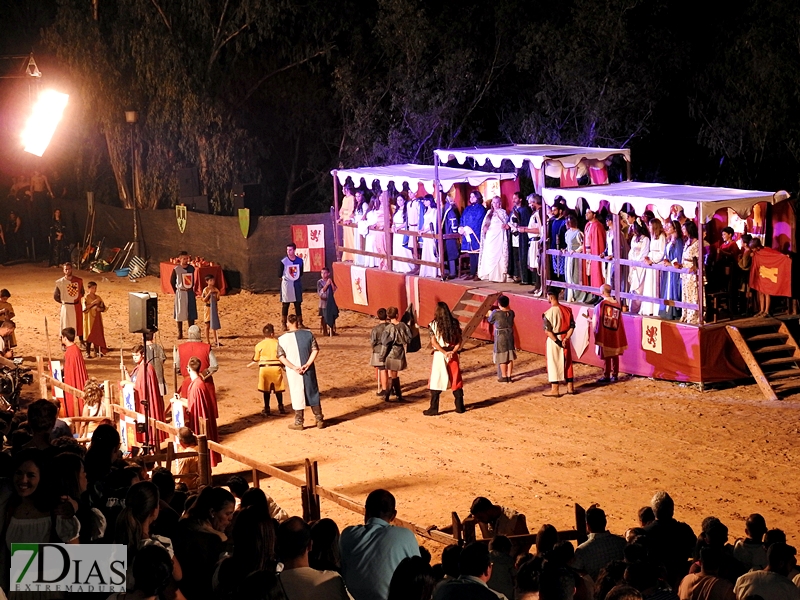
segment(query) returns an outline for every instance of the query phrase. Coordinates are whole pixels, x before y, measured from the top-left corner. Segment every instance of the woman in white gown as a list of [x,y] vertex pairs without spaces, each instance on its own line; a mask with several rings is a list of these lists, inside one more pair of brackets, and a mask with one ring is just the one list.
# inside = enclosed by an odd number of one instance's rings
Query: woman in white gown
[[[411,259],[414,258],[411,251],[403,245],[404,235],[396,232],[402,230],[408,230],[408,205],[403,195],[398,195],[396,201],[396,208],[392,219],[392,223],[393,237],[392,235],[393,246],[392,253],[394,257],[399,257]],[[412,272],[417,268],[414,264],[397,260],[393,260],[392,265],[392,271],[400,273],[408,273]]]
[[[576,285],[584,285],[583,278],[583,260],[579,258],[572,258],[569,253],[584,253],[584,233],[578,228],[577,219],[573,214],[567,216],[566,224],[567,228],[565,234],[566,251],[565,266],[565,278],[566,282]],[[587,298],[587,293],[579,290],[568,289],[566,296],[567,302],[586,302]]]
[[[365,250],[369,252],[385,254],[385,234],[383,230],[384,224],[386,199],[388,199],[388,193],[384,192],[379,196],[375,197],[370,204],[370,209],[365,218],[367,226],[367,231],[365,241]],[[372,267],[386,268],[385,259],[371,256],[365,256],[365,266]]]
[[[426,195],[423,200],[426,209],[420,231],[424,233],[438,233],[437,215],[437,211],[434,198],[430,195]],[[438,262],[437,249],[438,239],[425,237],[427,238],[423,238],[422,247],[421,260],[433,262]],[[440,277],[440,272],[438,268],[425,265],[421,265],[419,275],[422,277],[430,277],[435,278]]]
[[[352,222],[357,226],[354,230],[354,244],[356,249],[361,250],[365,249],[365,241],[366,227],[365,218],[369,211],[369,202],[368,198],[363,191],[356,191],[355,196],[355,202],[356,208],[352,217]],[[354,264],[358,266],[366,266],[366,256],[359,254],[355,254]]]
[[502,283],[506,280],[508,265],[508,241],[509,217],[502,205],[502,199],[496,195],[492,200],[491,205],[484,218],[481,230],[481,241],[477,275],[480,280]]
[[[651,236],[650,238],[649,251],[644,261],[647,265],[660,264],[663,260],[665,255],[667,240],[661,221],[656,218],[652,218],[648,224]],[[646,269],[644,281],[643,295],[657,298],[661,298],[661,280],[662,272],[654,269]],[[640,315],[653,316],[658,316],[660,311],[660,303],[643,301],[639,313]]]
[[[628,260],[644,263],[645,258],[649,255],[650,242],[649,233],[646,227],[638,217],[633,224],[634,234],[631,240],[630,249],[628,255]],[[629,289],[631,294],[643,295],[645,278],[647,269],[640,267],[630,266],[628,279],[629,281]],[[638,313],[641,303],[639,300],[631,300],[630,307],[630,313]]]

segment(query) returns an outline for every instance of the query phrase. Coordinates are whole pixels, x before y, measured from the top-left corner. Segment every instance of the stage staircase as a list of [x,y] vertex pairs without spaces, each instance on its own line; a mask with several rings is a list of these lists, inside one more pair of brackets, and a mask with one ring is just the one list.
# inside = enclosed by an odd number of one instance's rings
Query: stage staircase
[[800,349],[784,323],[778,320],[769,318],[754,318],[735,321],[725,327],[751,372],[763,394],[769,400],[779,400],[796,393],[800,393]]
[[462,338],[466,341],[474,332],[478,327],[485,316],[487,312],[501,294],[493,291],[476,288],[466,290],[452,311],[452,313],[460,322],[462,329]]

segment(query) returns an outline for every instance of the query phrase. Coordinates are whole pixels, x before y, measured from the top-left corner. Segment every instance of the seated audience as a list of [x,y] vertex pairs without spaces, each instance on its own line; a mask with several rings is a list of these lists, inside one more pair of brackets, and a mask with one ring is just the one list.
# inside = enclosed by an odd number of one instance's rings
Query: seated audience
[[365,524],[347,527],[341,534],[340,545],[343,578],[348,589],[356,600],[385,600],[388,596],[390,582],[396,568],[402,559],[411,556],[419,556],[419,548],[414,534],[410,530],[390,525],[397,515],[394,496],[386,490],[379,489],[370,493],[365,504]]
[[797,600],[800,596],[800,589],[787,577],[795,564],[795,549],[787,544],[778,542],[771,545],[767,552],[767,566],[762,570],[751,571],[743,575],[737,580],[734,591],[737,600],[744,600],[758,595],[765,600]]
[[405,557],[397,567],[392,577],[389,588],[388,600],[431,600],[436,582],[433,575],[433,570],[429,563],[424,558],[420,557]]
[[700,572],[688,574],[682,581],[678,590],[679,600],[735,600],[733,584],[725,579],[718,577],[722,563],[723,552],[721,548],[714,546],[705,546],[700,551]]
[[674,502],[667,492],[661,491],[655,494],[651,503],[656,520],[645,527],[649,553],[656,560],[664,564],[667,570],[667,583],[675,590],[679,582],[688,572],[688,560],[692,555],[697,539],[690,526],[674,519]]
[[465,547],[462,551],[459,558],[459,577],[445,581],[436,590],[433,600],[489,600],[506,599],[504,595],[490,589],[487,584],[492,572],[492,566],[490,554],[487,546],[480,542],[473,542]]
[[598,507],[592,506],[586,511],[585,520],[589,533],[587,541],[580,545],[575,552],[575,568],[588,574],[594,581],[597,577],[601,569],[614,560],[621,560],[626,542],[623,538],[612,534],[606,530],[607,521],[604,511]]
[[332,519],[324,518],[315,522],[311,527],[312,548],[309,554],[309,565],[313,568],[322,571],[326,570],[340,572],[341,568],[341,560],[339,547],[340,533],[338,526]]
[[512,545],[510,541],[506,536],[498,535],[493,538],[489,543],[490,556],[492,564],[492,573],[490,578],[487,582],[488,587],[493,590],[501,593],[510,598],[514,598],[514,580],[516,570],[514,564],[514,559],[511,555]]
[[654,564],[647,562],[640,562],[628,565],[625,571],[624,578],[625,583],[638,590],[641,594],[644,600],[677,600],[677,595],[668,587],[663,587],[659,579],[659,570]]
[[734,548],[734,557],[742,563],[744,569],[749,570],[759,570],[764,568],[767,563],[767,550],[763,543],[763,539],[767,531],[767,525],[763,516],[757,513],[748,516],[745,523],[745,538],[740,538],[735,541]]

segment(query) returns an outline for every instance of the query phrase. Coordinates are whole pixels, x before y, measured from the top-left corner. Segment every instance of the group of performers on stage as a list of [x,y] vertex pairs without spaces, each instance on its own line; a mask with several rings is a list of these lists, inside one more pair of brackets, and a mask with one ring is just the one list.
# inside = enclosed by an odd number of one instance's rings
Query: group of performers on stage
[[[580,198],[575,209],[568,208],[563,198],[557,197],[544,224],[542,220],[542,197],[514,192],[510,211],[504,210],[500,196],[485,201],[480,192],[472,191],[463,212],[445,195],[439,224],[436,203],[432,194],[419,198],[408,192],[398,193],[392,206],[388,191],[375,195],[347,184],[339,215],[343,228],[343,259],[359,266],[374,267],[427,277],[442,277],[437,267],[396,260],[386,265],[384,228],[385,210],[391,210],[392,257],[438,262],[438,243],[434,237],[419,238],[400,232],[444,233],[445,279],[458,276],[460,260],[469,260],[469,272],[463,278],[501,283],[510,281],[534,287],[529,293],[540,294],[541,268],[547,264],[549,280],[598,289],[602,284],[619,285],[620,290],[655,300],[623,302],[625,310],[648,316],[699,324],[698,310],[674,307],[674,302],[698,304],[697,272],[701,255],[697,224],[676,207],[664,222],[647,209],[638,217],[630,206],[619,214],[620,231],[615,234],[612,214],[605,209],[594,211]],[[745,233],[737,239],[732,229],[725,227],[718,243],[704,244],[703,259],[708,292],[726,293],[729,316],[743,314],[748,306],[744,295],[753,251],[760,250],[761,241]],[[642,266],[622,266],[618,275],[611,262],[570,256],[583,253],[607,260],[613,257],[615,235],[619,238],[619,258],[638,262]],[[568,289],[565,301],[593,304],[601,299],[597,293]],[[543,226],[547,234],[547,249],[559,251],[558,256],[542,254]],[[366,255],[346,250],[364,250],[379,256]]]

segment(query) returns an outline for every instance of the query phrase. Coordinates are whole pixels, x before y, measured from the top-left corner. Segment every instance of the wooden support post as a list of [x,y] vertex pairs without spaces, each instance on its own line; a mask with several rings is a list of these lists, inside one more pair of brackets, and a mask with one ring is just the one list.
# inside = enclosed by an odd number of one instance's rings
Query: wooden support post
[[[704,243],[704,223],[703,206],[702,202],[697,202],[698,218],[698,264],[696,273],[698,294],[697,292],[699,324],[702,326],[705,322],[704,308],[705,300],[704,269],[705,252]],[[701,385],[702,383],[702,372],[701,374]]]
[[334,170],[332,174],[333,176],[334,202],[334,211],[332,217],[332,222],[336,252],[336,256],[337,262],[341,260],[342,253],[339,249],[339,227],[338,222],[340,209],[339,204],[339,194],[338,171]]
[[579,545],[588,540],[586,521],[586,512],[581,505],[575,503],[575,527],[577,534],[578,543]]
[[47,381],[44,375],[44,361],[41,356],[37,356],[37,368],[39,380],[40,392],[40,398],[49,399],[48,392],[48,388]]
[[255,468],[253,468],[251,474],[252,472],[252,479],[253,487],[256,488],[260,488],[260,480],[259,471]]
[[384,221],[383,225],[384,229],[385,261],[386,261],[385,270],[391,271],[393,266],[392,262],[393,248],[392,225],[392,208],[391,197],[388,190],[381,193],[381,201],[384,213]]
[[211,479],[210,454],[206,435],[202,434],[197,434],[198,448],[198,485],[201,486],[210,485]]
[[457,512],[453,511],[451,514],[452,526],[452,533],[457,545],[462,546],[464,545],[463,533],[463,529],[462,524]]
[[621,289],[620,258],[621,246],[620,240],[621,230],[618,212],[612,214],[613,240],[613,263],[612,267],[613,273],[613,281],[616,299],[622,306],[622,299],[620,295]]
[[316,483],[314,471],[316,462],[313,465],[309,459],[305,459],[304,463],[306,484],[303,487],[305,491],[304,514],[304,520],[309,521],[320,520],[319,496],[316,492]]
[[436,225],[437,244],[438,252],[439,276],[443,281],[445,277],[444,262],[444,245],[442,221],[442,196],[440,188],[439,173],[439,159],[438,154],[434,153],[434,196],[436,203],[436,210],[437,214]]
[[108,418],[112,420],[116,426],[117,415],[112,411],[111,406],[112,401],[111,396],[112,393],[111,388],[111,384],[109,380],[104,380],[103,385],[103,401],[106,414]]
[[464,545],[466,545],[475,541],[476,541],[476,523],[473,519],[469,519],[464,523],[462,523],[463,537],[463,541]]
[[316,520],[319,520],[321,517],[321,508],[320,497],[317,491],[319,484],[318,462],[313,460],[312,467],[313,486],[312,489],[312,497],[314,501]]

